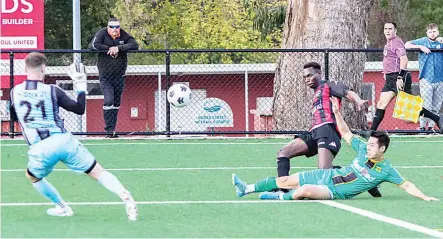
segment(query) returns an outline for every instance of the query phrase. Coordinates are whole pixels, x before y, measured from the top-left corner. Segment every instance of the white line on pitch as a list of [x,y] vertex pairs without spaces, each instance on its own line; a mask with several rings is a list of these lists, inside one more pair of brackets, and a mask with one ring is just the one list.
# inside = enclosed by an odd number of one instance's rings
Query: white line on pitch
[[[184,171],[191,170],[189,171],[206,170],[258,170],[271,169],[275,169],[275,167],[191,167],[187,168],[110,168],[106,170],[113,171]],[[403,169],[410,169],[431,168],[443,168],[443,166],[396,166],[396,168]],[[21,172],[25,171],[25,169],[0,169],[1,172]],[[290,167],[293,169],[317,169],[317,167],[310,167]],[[71,171],[73,170],[67,169],[54,169],[54,171]]]
[[[303,200],[299,201],[279,200],[275,201],[269,200],[264,201],[258,200],[242,200],[244,201],[236,200],[221,200],[217,201],[209,200],[207,201],[136,201],[137,205],[142,205],[165,204],[253,204],[276,203],[295,203],[293,202],[302,203],[307,203],[318,202],[315,200]],[[121,205],[125,203],[121,202],[67,202],[68,205],[77,205],[81,206],[96,205]],[[46,202],[44,203],[0,203],[0,206],[4,207],[17,206],[43,206],[47,205],[51,206],[54,203]]]
[[[176,171],[197,170],[253,170],[270,169],[274,169],[277,167],[191,167],[189,168],[113,168],[107,169],[105,170],[112,171]],[[21,172],[27,169],[1,169],[0,171],[3,172]],[[297,169],[314,169],[317,167],[292,167],[290,168]],[[71,171],[73,170],[67,169],[54,169],[54,171]]]
[[[209,201],[140,201],[136,203],[139,205],[169,204],[249,204],[284,203],[311,203],[316,202],[344,210],[370,218],[376,220],[384,222],[401,227],[405,228],[409,230],[418,232],[439,238],[443,237],[443,233],[432,229],[421,226],[404,221],[378,214],[373,212],[350,206],[333,201],[323,201],[311,200],[291,201],[281,200],[275,201],[268,201],[248,200],[242,201],[234,200],[214,201]],[[122,205],[124,202],[68,202],[69,205],[85,206],[96,205]],[[46,203],[0,203],[0,206],[5,207],[32,206],[49,206],[54,204],[48,202]]]
[[[123,145],[155,145],[153,146],[160,145],[277,145],[286,144],[290,141],[286,142],[211,142],[174,142],[176,143],[170,142],[163,142],[159,143],[147,142],[132,142],[110,143],[83,143],[83,145],[88,146],[102,146]],[[1,147],[18,146],[27,146],[27,144],[2,144]]]
[[[83,143],[83,145],[88,146],[101,146],[124,145],[281,145],[286,144],[290,141],[284,142],[174,142],[176,143],[170,142],[160,142],[156,143],[150,142],[131,142],[111,143]],[[397,143],[443,143],[441,140],[437,141],[429,141],[421,140],[423,141],[415,140],[410,141],[395,141],[391,144],[394,145]],[[1,144],[1,147],[26,146],[28,144]]]
[[383,222],[408,229],[409,230],[418,232],[439,238],[443,238],[443,233],[433,229],[428,228],[418,225],[397,219],[389,217],[379,214],[366,210],[354,207],[333,201],[318,201],[319,203],[344,210],[366,217]]

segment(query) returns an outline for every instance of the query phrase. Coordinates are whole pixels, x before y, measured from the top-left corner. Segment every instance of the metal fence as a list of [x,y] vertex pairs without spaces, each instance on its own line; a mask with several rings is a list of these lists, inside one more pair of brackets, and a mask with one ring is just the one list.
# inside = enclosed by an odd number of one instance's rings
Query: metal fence
[[[354,130],[365,130],[371,125],[377,102],[385,81],[382,71],[383,49],[251,49],[249,50],[141,50],[128,52],[128,66],[124,74],[124,84],[115,87],[123,90],[115,131],[119,135],[173,135],[178,134],[231,135],[298,134],[306,131],[311,127],[312,101],[315,92],[306,86],[302,77],[302,65],[308,62],[315,61],[321,64],[325,79],[346,83],[364,99],[368,100],[368,110],[358,112],[351,102],[344,100],[344,118]],[[60,113],[66,128],[75,134],[84,135],[100,135],[111,134],[105,130],[104,99],[97,64],[97,52],[86,50],[43,50],[49,61],[46,71],[45,83],[57,85],[66,91],[74,98],[73,83],[66,74],[68,65],[72,62],[74,57],[81,57],[88,75],[88,89],[86,114],[80,116],[60,109]],[[24,58],[29,51],[2,51],[1,104],[2,135],[20,135],[20,127],[10,121],[8,108],[10,89],[25,80]],[[422,96],[425,100],[425,107],[435,112],[440,112],[443,99],[443,79],[439,75],[426,75],[426,79],[419,80],[419,64],[417,56],[419,52],[408,52],[409,62],[408,68],[413,78],[412,88],[414,94]],[[388,132],[405,133],[430,133],[429,129],[437,129],[432,123],[423,124],[404,121],[391,117],[395,99],[386,110],[385,117],[379,128]],[[175,83],[188,84],[192,91],[192,102],[184,108],[172,107],[166,99],[166,90]],[[443,56],[438,50],[432,52],[426,63],[435,66],[435,74],[437,74],[443,61]],[[118,73],[119,67],[111,60],[105,64],[109,78]]]

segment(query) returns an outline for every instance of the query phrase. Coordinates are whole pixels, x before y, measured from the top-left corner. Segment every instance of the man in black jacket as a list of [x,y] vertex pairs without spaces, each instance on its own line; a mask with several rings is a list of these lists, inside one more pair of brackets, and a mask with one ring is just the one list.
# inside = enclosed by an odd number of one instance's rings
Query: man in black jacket
[[131,35],[120,28],[120,21],[116,18],[110,18],[107,27],[100,30],[96,33],[91,43],[91,48],[94,50],[107,50],[107,52],[102,52],[98,53],[98,60],[97,64],[101,89],[104,95],[104,105],[103,107],[105,126],[104,130],[113,134],[106,136],[113,138],[118,137],[115,133],[118,111],[120,107],[121,99],[124,87],[124,77],[127,67],[127,50],[138,50],[138,45],[135,39]]

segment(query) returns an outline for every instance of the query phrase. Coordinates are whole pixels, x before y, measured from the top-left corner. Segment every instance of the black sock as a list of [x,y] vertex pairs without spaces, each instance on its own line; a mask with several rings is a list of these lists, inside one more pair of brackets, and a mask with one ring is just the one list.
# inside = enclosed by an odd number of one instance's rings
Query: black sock
[[374,131],[376,131],[378,127],[382,121],[384,117],[385,111],[386,110],[380,109],[377,108],[375,113],[375,117],[373,119],[372,125],[370,129]]
[[112,126],[112,122],[113,114],[112,109],[105,109],[107,110],[103,110],[104,116],[105,128],[104,126],[105,131],[110,132],[111,130],[112,132],[114,128]]
[[111,112],[112,110],[111,122],[111,126],[113,130],[114,131],[116,127],[117,120],[118,114],[119,109],[112,109]]
[[285,157],[280,157],[278,158],[277,159],[277,167],[278,177],[289,176],[290,166],[290,162],[289,158]]
[[334,168],[332,169],[339,169],[343,167],[337,165],[332,167]]
[[438,122],[440,118],[439,116],[435,114],[424,108],[423,108],[421,112],[420,111],[420,116],[423,116],[431,119],[438,124]]

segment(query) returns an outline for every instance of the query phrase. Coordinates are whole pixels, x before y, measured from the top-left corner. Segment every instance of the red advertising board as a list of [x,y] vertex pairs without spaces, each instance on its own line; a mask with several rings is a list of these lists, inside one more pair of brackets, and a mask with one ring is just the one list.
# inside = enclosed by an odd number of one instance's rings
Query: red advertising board
[[[1,13],[0,24],[0,47],[2,51],[10,49],[24,49],[28,50],[39,49],[44,49],[44,0],[0,0],[1,5],[0,6]],[[1,88],[9,88],[9,54],[1,54]],[[21,75],[24,75],[24,64],[23,60],[26,54],[16,54],[14,58],[15,72],[15,84],[19,83],[22,79]]]

